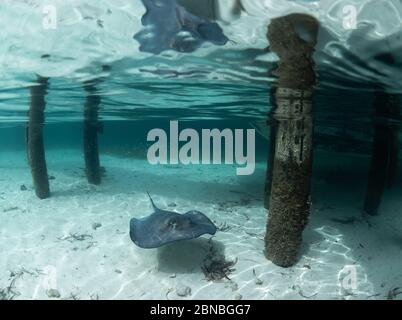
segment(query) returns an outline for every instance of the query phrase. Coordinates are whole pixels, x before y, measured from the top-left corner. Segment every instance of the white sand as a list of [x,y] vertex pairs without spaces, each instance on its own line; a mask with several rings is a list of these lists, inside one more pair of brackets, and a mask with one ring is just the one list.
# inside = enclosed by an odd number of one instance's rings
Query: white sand
[[[265,174],[263,163],[258,164],[255,175],[247,177],[236,177],[234,167],[198,166],[181,168],[177,166],[151,166],[145,161],[102,156],[102,164],[107,168],[107,175],[100,187],[89,186],[83,175],[83,160],[77,151],[51,150],[47,152],[49,174],[56,177],[51,182],[52,198],[39,201],[34,195],[24,152],[0,153],[0,290],[12,284],[16,299],[48,299],[48,288],[57,289],[62,298],[95,299],[178,299],[176,288],[186,286],[191,287],[191,295],[183,299],[233,299],[241,295],[243,299],[348,299],[385,299],[391,289],[402,286],[402,201],[400,185],[385,195],[380,217],[370,219],[371,227],[361,216],[365,177],[355,176],[356,184],[340,179],[338,174],[329,175],[332,169],[320,167],[315,171],[322,179],[314,178],[312,219],[305,232],[305,243],[299,263],[291,268],[283,269],[266,260],[262,252],[266,213],[262,206],[262,193]],[[159,207],[165,208],[172,203],[178,205],[172,209],[182,212],[197,208],[221,225],[225,222],[229,229],[216,234],[213,241],[228,259],[239,259],[229,281],[209,282],[199,268],[209,246],[208,237],[174,244],[158,249],[140,249],[131,242],[128,231],[129,221],[132,216],[140,217],[152,212],[145,190],[150,191]],[[345,265],[355,265],[357,273],[357,289],[342,290],[339,278]],[[338,223],[329,219],[355,217],[354,225]],[[70,234],[90,234],[80,241],[67,238]],[[354,157],[351,164],[367,163],[367,159]],[[96,231],[92,227],[93,222],[103,224]],[[20,191],[21,184],[27,185],[28,191]]]

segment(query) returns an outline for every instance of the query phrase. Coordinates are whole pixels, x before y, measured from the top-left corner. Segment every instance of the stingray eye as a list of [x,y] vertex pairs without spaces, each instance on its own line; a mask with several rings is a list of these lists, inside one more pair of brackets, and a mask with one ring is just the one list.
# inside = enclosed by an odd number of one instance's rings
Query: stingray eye
[[177,223],[178,222],[172,221],[169,222],[169,227],[173,229],[176,229]]

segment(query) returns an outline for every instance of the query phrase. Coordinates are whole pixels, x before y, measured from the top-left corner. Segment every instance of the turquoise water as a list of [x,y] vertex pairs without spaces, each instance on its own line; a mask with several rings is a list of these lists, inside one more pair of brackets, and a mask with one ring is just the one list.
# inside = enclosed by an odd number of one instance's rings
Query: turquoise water
[[[103,79],[97,87],[97,94],[101,99],[99,110],[99,119],[105,126],[105,133],[99,135],[101,143],[123,145],[146,144],[146,133],[154,128],[169,128],[169,121],[179,120],[181,128],[194,128],[198,130],[205,128],[253,128],[260,125],[257,135],[257,154],[264,157],[268,151],[267,142],[269,135],[269,129],[265,124],[269,118],[273,108],[270,94],[272,85],[269,80],[259,83],[247,82],[207,81],[194,78],[178,80],[173,78],[149,79],[131,76],[120,77],[118,73]],[[315,142],[317,147],[344,152],[358,152],[370,153],[373,128],[374,100],[374,90],[362,90],[352,87],[347,90],[326,89],[318,84],[316,90],[314,101]],[[57,78],[50,79],[46,97],[45,126],[46,140],[50,147],[61,146],[80,146],[82,121],[84,117],[83,110],[86,97],[85,91],[80,83]],[[8,133],[2,135],[2,146],[12,148],[24,148],[24,130],[29,108],[30,91],[28,83],[26,87],[2,89],[0,105],[1,129]],[[401,120],[397,118],[392,120],[396,124]]]
[[[57,180],[50,180],[51,196],[48,200],[36,200],[26,156],[25,130],[30,96],[28,87],[2,89],[0,137],[3,190],[1,194],[2,242],[7,248],[2,265],[1,287],[6,287],[10,280],[16,278],[14,293],[4,298],[50,298],[49,290],[33,290],[43,280],[40,274],[20,278],[10,277],[11,271],[56,268],[58,276],[57,289],[62,298],[141,299],[164,298],[170,287],[177,291],[179,286],[191,287],[193,293],[186,298],[212,298],[236,299],[240,296],[253,299],[302,299],[298,286],[315,298],[337,299],[341,297],[364,299],[371,297],[385,299],[400,282],[398,269],[401,246],[400,240],[401,174],[399,169],[394,187],[384,191],[378,217],[367,218],[362,211],[367,184],[373,141],[373,92],[354,89],[344,90],[317,88],[314,106],[314,147],[311,222],[306,228],[302,256],[291,278],[295,289],[287,291],[287,282],[280,277],[281,271],[268,262],[262,253],[267,213],[263,206],[265,177],[269,152],[269,127],[265,125],[273,108],[269,81],[253,82],[207,81],[194,78],[182,80],[168,78],[147,80],[139,77],[121,77],[117,74],[105,77],[97,88],[101,103],[98,110],[103,129],[98,135],[100,164],[106,171],[101,184],[93,189],[85,179],[83,147],[83,113],[86,94],[79,83],[50,78],[46,99],[44,138],[49,175]],[[230,277],[239,289],[222,291],[219,282],[207,281],[201,271],[195,272],[204,257],[195,252],[207,252],[205,236],[195,246],[183,244],[154,251],[156,262],[149,251],[135,247],[128,237],[128,221],[133,217],[141,217],[152,212],[145,191],[150,191],[160,206],[180,212],[196,208],[209,216],[218,225],[225,227],[217,233],[216,243],[224,245],[226,259],[240,259]],[[258,129],[256,136],[256,169],[251,176],[236,176],[235,165],[148,165],[147,151],[151,144],[147,139],[148,132],[156,127],[168,130],[171,120],[178,120],[180,129],[192,128],[198,131],[209,128]],[[353,295],[340,291],[338,279],[343,267],[351,264],[357,266],[358,288]],[[14,234],[14,225],[26,219],[32,220],[32,228],[25,228],[27,235]],[[85,270],[104,254],[108,261],[90,276]],[[164,289],[140,290],[138,286],[149,286],[148,281],[168,281]],[[156,266],[161,270],[150,276],[133,279],[133,275]],[[313,283],[300,282],[308,265]],[[89,235],[82,241],[70,239],[70,235]],[[30,262],[19,250],[38,256]],[[258,285],[251,270],[255,269],[265,291]],[[83,279],[77,290],[73,285],[78,278]],[[101,224],[100,229],[92,229],[93,222]],[[384,264],[385,260],[390,268],[379,272]],[[105,278],[109,279],[106,286],[98,286]],[[186,258],[178,257],[178,252],[186,252]],[[173,292],[170,298],[182,298]],[[11,248],[7,243],[14,238]]]

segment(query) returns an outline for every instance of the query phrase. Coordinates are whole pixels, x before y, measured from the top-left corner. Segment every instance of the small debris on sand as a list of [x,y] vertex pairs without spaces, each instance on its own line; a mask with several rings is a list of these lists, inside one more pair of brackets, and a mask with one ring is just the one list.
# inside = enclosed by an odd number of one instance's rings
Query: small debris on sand
[[92,228],[93,230],[97,230],[98,228],[102,227],[102,224],[98,222],[94,222],[96,223],[92,223]]
[[235,293],[234,300],[242,300],[243,296],[241,294],[237,293],[236,295]]
[[56,238],[61,241],[62,241],[66,240],[70,242],[79,241],[84,241],[88,239],[92,239],[93,238],[92,235],[86,234],[71,233],[67,236]]
[[178,296],[183,297],[187,297],[187,296],[191,295],[191,288],[187,286],[179,285],[178,285],[176,289],[176,292]]
[[387,300],[394,300],[398,295],[402,294],[402,288],[398,287],[396,287],[391,289],[390,289],[387,295]]
[[54,289],[50,289],[46,291],[47,296],[50,298],[60,298],[61,296],[58,290]]
[[262,285],[263,283],[263,279],[262,281],[259,277],[258,279],[255,269],[253,269],[253,274],[255,278],[255,284],[258,285]]

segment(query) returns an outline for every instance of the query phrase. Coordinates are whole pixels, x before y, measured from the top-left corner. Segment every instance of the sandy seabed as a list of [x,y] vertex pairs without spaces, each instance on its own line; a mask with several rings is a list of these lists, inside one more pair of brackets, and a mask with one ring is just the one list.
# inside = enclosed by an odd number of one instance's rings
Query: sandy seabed
[[[362,218],[361,207],[365,189],[364,178],[357,176],[344,181],[330,156],[325,166],[316,168],[313,183],[313,203],[310,222],[305,231],[300,261],[293,268],[279,268],[264,258],[263,252],[266,217],[262,199],[266,164],[258,162],[254,176],[236,176],[234,167],[229,165],[185,166],[151,166],[144,160],[122,158],[103,154],[100,160],[107,170],[101,186],[88,185],[84,176],[82,155],[76,150],[48,150],[47,155],[52,197],[45,200],[38,200],[34,195],[31,178],[24,152],[1,152],[0,158],[0,299],[266,299],[401,299],[402,275],[402,205],[401,186],[386,192],[379,217]],[[183,213],[192,209],[199,210],[211,218],[220,229],[214,237],[204,236],[195,240],[178,242],[156,249],[140,249],[132,243],[129,236],[129,219],[150,214],[152,210],[146,191],[150,191],[158,207]],[[227,278],[217,281],[209,281],[201,269],[206,256],[212,249],[229,261],[237,261]],[[347,156],[349,166],[359,166],[360,158]],[[346,280],[351,270],[356,272],[356,286]]]

